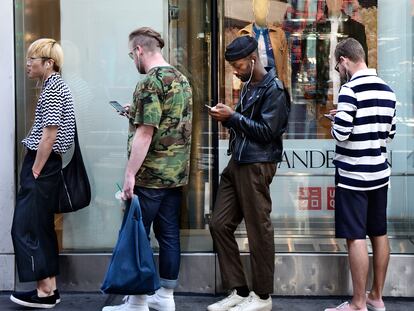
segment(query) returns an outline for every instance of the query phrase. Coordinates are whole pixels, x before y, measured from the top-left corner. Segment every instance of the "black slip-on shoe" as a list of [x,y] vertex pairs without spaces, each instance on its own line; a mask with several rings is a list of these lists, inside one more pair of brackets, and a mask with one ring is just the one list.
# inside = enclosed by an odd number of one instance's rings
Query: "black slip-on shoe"
[[10,298],[11,301],[22,306],[36,308],[46,308],[44,309],[53,308],[56,304],[56,296],[54,295],[46,297],[39,297],[36,289],[32,291],[28,292],[16,292],[11,295]]
[[56,304],[60,303],[61,301],[60,293],[59,293],[58,289],[55,289],[54,291],[54,295],[56,299]]

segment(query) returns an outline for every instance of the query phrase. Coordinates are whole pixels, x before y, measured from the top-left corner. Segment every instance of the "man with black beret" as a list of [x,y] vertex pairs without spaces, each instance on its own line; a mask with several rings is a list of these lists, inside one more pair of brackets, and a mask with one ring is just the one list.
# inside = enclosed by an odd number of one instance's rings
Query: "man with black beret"
[[[267,311],[272,309],[272,301],[270,296],[273,292],[274,262],[274,233],[270,215],[272,207],[269,187],[276,172],[276,164],[282,160],[282,135],[286,129],[290,107],[290,99],[281,82],[276,76],[275,69],[265,68],[258,57],[257,42],[253,37],[243,36],[236,39],[226,47],[225,57],[234,70],[234,74],[244,83],[239,102],[234,111],[223,103],[219,103],[209,110],[209,115],[230,130],[230,140],[228,153],[232,157],[222,173],[210,227],[217,250],[223,286],[232,291],[228,297],[207,307],[208,311],[247,311],[260,310]],[[252,279],[252,291],[249,290],[241,262],[240,255],[234,232],[244,218],[249,243]]]

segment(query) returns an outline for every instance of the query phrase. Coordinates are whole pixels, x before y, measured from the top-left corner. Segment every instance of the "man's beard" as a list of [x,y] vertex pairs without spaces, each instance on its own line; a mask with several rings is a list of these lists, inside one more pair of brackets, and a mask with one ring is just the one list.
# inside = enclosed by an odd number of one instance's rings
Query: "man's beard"
[[137,64],[136,69],[137,67],[138,72],[141,74],[145,74],[146,73],[144,69],[141,68],[141,64]]
[[347,83],[348,81],[349,83],[350,77],[351,79],[350,75],[349,75],[347,70],[344,71],[346,72],[342,74],[341,72],[340,75],[340,84],[343,85]]
[[138,56],[137,61],[136,67],[139,73],[142,74],[146,74],[145,70],[142,68],[142,65],[139,57]]

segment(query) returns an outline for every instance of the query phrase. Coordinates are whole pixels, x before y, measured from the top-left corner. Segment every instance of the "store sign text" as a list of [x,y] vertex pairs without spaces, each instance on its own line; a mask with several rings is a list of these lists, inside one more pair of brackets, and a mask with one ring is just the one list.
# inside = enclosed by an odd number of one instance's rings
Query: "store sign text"
[[[299,169],[303,168],[306,169],[334,168],[333,160],[335,155],[335,150],[302,150],[298,151],[292,150],[285,150],[282,155],[282,162],[279,163],[278,168]],[[392,151],[388,151],[388,162],[392,168]]]
[[[298,187],[298,200],[299,204],[298,208],[303,211],[307,210],[308,211],[313,211],[328,210],[333,211],[335,208],[335,187],[331,186],[326,188],[320,187]],[[326,206],[327,207],[323,208],[323,201],[322,197],[324,194],[326,197]]]

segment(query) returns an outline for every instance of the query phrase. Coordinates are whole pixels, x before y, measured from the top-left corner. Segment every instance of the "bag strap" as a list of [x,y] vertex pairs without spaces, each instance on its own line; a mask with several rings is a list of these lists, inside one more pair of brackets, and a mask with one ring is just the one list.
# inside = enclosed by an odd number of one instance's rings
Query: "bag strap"
[[76,121],[75,122],[75,130],[74,143],[75,147],[71,162],[75,157],[78,158],[82,159],[82,163],[83,162],[83,158],[81,152],[79,141],[77,128]]
[[[82,161],[83,164],[83,159],[81,151],[79,142],[77,129],[76,120],[75,121],[75,126],[74,145],[74,151],[72,156],[70,160],[67,165],[75,161]],[[64,169],[64,168],[65,167],[61,168]]]
[[76,121],[75,122],[75,132],[74,139],[75,149],[80,149],[80,143],[79,145],[78,135]]
[[142,213],[140,205],[138,196],[134,194],[131,200],[131,205],[133,204],[135,207],[136,215],[137,219],[141,219],[142,217]]
[[141,212],[139,204],[138,197],[134,194],[133,197],[125,202],[125,209],[123,219],[121,225],[121,230],[126,226],[129,219],[135,218],[140,219],[138,216],[141,216]]

